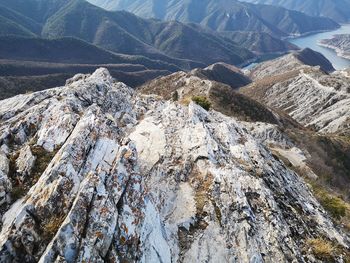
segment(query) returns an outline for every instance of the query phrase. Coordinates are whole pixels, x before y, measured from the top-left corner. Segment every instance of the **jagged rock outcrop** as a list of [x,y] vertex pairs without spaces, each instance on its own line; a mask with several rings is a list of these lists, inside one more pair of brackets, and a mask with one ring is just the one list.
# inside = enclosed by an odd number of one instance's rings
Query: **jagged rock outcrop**
[[[327,214],[315,199],[303,181],[248,132],[250,126],[212,110],[207,111],[192,102],[187,106],[174,102],[161,100],[156,96],[138,94],[124,84],[115,82],[104,68],[91,75],[77,75],[63,87],[15,97],[2,101],[0,105],[0,169],[2,226],[0,236],[0,262],[235,262],[319,262],[305,244],[309,238],[323,237],[346,249],[349,244],[348,238],[335,228]],[[342,263],[342,255],[338,254],[335,259]]]
[[[331,73],[326,71],[327,63],[322,63],[323,59],[319,61],[320,63],[313,64],[317,59],[308,60],[311,53],[307,52],[309,56],[303,56],[305,61],[303,62],[292,54],[259,65],[252,70],[251,74],[254,82],[241,90],[242,93],[261,102],[270,107],[286,112],[297,121],[305,126],[314,128],[323,133],[330,133],[349,134],[350,130],[350,88],[349,75],[344,71],[336,71]],[[298,57],[302,56],[299,52]]]

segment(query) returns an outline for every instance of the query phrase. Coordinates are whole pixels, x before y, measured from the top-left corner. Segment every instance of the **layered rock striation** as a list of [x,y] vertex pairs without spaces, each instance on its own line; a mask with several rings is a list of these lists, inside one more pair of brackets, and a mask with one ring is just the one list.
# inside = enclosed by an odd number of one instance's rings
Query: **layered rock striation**
[[277,59],[260,64],[251,71],[251,77],[255,80],[252,84],[242,89],[242,93],[261,102],[269,107],[287,112],[294,119],[306,127],[310,127],[321,133],[326,134],[334,133],[347,135],[350,131],[350,93],[349,76],[346,71],[331,71],[332,67],[330,63],[321,55],[311,50],[303,50],[303,51],[285,56]]
[[[338,230],[300,177],[288,168],[249,131],[249,125],[214,110],[207,111],[192,102],[188,106],[175,102],[163,100],[154,95],[141,95],[125,85],[112,79],[107,70],[101,68],[91,75],[77,75],[63,87],[15,97],[2,101],[0,108],[0,198],[2,223],[0,237],[0,262],[246,262],[318,262],[307,246],[308,239],[322,237],[347,250],[349,243],[347,237]],[[338,254],[336,260],[342,262],[343,254]]]

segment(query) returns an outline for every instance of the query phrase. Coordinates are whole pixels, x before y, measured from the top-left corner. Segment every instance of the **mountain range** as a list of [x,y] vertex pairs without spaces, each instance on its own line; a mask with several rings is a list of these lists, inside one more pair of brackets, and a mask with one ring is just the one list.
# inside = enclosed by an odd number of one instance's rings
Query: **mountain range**
[[[61,73],[62,78],[58,83],[64,84],[66,78],[80,72],[86,73],[99,67],[103,66],[108,68],[113,76],[134,87],[156,76],[160,76],[181,70],[187,70],[199,67],[204,67],[217,62],[222,62],[235,65],[243,65],[257,59],[259,55],[284,53],[297,48],[286,41],[262,32],[249,32],[235,31],[218,32],[193,23],[189,24],[173,21],[163,21],[152,19],[145,19],[124,11],[116,11],[110,12],[90,4],[83,0],[29,0],[24,2],[19,0],[0,0],[0,33],[1,39],[0,76],[23,76],[26,82],[13,83],[13,78],[6,79],[12,83],[10,86],[20,85],[15,90],[22,90],[22,85],[33,86],[28,84],[29,79],[37,83],[46,78],[48,74],[53,74],[56,80]],[[24,91],[37,89],[23,87]],[[44,76],[35,80],[35,76]]]
[[248,31],[265,32],[275,36],[282,37],[290,35],[301,35],[311,32],[337,28],[339,25],[330,19],[326,18],[312,17],[299,12],[289,10],[279,7],[268,5],[257,5],[231,0],[179,0],[167,0],[163,1],[141,0],[88,0],[92,3],[109,10],[126,10],[134,13],[142,17],[153,18],[158,18],[164,20],[177,20],[183,22],[194,22],[218,31]]
[[[94,6],[82,0],[53,1],[49,4],[38,1],[30,0],[23,6],[20,1],[0,0],[0,17],[3,21],[0,34],[5,35],[12,34],[21,36],[49,38],[75,37],[113,52],[131,55],[142,55],[154,60],[161,60],[184,69],[193,68],[203,63],[208,65],[220,61],[237,65],[243,64],[256,57],[249,50],[242,48],[242,43],[236,43],[233,35],[222,35],[193,24],[184,24],[177,22],[165,22],[149,19],[143,19],[126,12],[109,12]],[[260,35],[256,32],[255,35],[246,35],[245,46],[258,53],[285,52],[293,48],[286,42],[267,36]],[[242,33],[237,32],[236,40],[240,38]]]
[[[49,62],[40,56],[40,51],[50,51],[51,57],[51,63],[62,63],[63,58],[67,57],[67,49],[73,54],[87,54],[87,44],[91,44],[88,56],[78,56],[100,58],[95,60],[84,59],[83,64],[102,64],[117,63],[140,64],[151,70],[169,70],[174,72],[181,68],[186,70],[198,67],[203,67],[218,62],[222,62],[237,65],[244,65],[256,59],[258,55],[283,53],[298,48],[286,42],[262,31],[266,31],[279,36],[297,33],[299,26],[293,22],[287,26],[286,32],[282,32],[283,25],[275,30],[269,29],[261,24],[262,19],[272,25],[277,23],[260,16],[258,26],[245,28],[256,32],[233,31],[230,26],[222,28],[230,31],[218,32],[209,28],[212,26],[203,27],[196,24],[186,24],[174,21],[161,21],[153,19],[144,19],[124,11],[108,11],[90,4],[83,0],[53,0],[49,1],[29,0],[24,3],[19,0],[0,0],[0,35],[2,35],[4,54],[1,64],[5,64],[2,68],[10,67],[5,62],[16,59],[21,61],[30,60],[30,54],[37,52],[38,57],[33,59],[37,62]],[[289,17],[283,21],[294,21],[292,17],[296,15],[295,22],[302,15],[279,8],[264,6],[264,13],[272,12],[276,15]],[[257,24],[256,17],[261,7],[235,2],[230,10],[244,10],[255,13],[249,25]],[[319,30],[318,25],[319,18],[304,17],[302,32]],[[212,5],[216,13],[227,6],[223,1],[215,3],[208,3],[208,7]],[[337,24],[321,18],[323,27],[332,28]],[[68,62],[67,59],[64,63],[82,64],[80,59],[73,55]],[[20,46],[16,40],[13,46],[9,44],[16,39],[7,35],[15,35],[25,42]],[[57,43],[68,48],[57,49]],[[190,21],[199,22],[187,17],[186,22]],[[48,41],[44,39],[60,39],[55,41]],[[25,53],[20,51],[21,47],[25,47]],[[79,39],[86,42],[77,44]],[[61,58],[53,61],[52,57]],[[311,23],[313,27],[307,27]],[[194,5],[190,3],[189,8]],[[122,5],[127,6],[127,2]],[[45,45],[46,49],[41,48]],[[129,56],[126,60],[125,55]]]
[[[216,37],[209,33],[205,33],[196,28],[177,23],[162,23],[157,21],[141,19],[129,13],[123,12],[109,12],[94,6],[83,0],[55,1],[57,8],[38,12],[45,14],[42,18],[37,18],[37,23],[41,24],[41,31],[38,37],[50,38],[75,37],[113,52],[131,55],[140,55],[149,57],[150,59],[159,60],[176,65],[182,68],[190,68],[194,66],[198,66],[203,57],[193,56],[194,60],[180,59],[186,55],[183,46],[181,42],[187,40],[190,33],[195,40],[187,43],[196,43],[200,40],[204,40],[210,42],[206,45],[198,46],[203,49],[207,46],[213,46],[219,55],[224,52],[232,55],[226,57],[229,63],[236,64],[240,64],[254,57],[252,53],[240,47],[234,43],[219,36]],[[35,12],[31,13],[30,10],[39,8],[43,8],[39,1],[28,1],[26,5],[30,6],[23,10],[12,4],[5,6],[14,8],[14,12],[24,12],[20,14],[34,20]],[[168,30],[175,30],[180,33],[174,38],[168,38]],[[223,56],[215,58],[216,54],[213,54],[213,57],[207,56],[211,63],[222,58]],[[201,53],[212,54],[213,52],[209,50],[199,50]],[[37,32],[32,30],[30,36]],[[26,28],[27,33],[32,28]],[[169,48],[173,52],[170,56]],[[159,45],[164,42],[168,45]],[[177,57],[171,57],[171,55],[177,55]],[[17,4],[22,8],[21,4]]]
[[[254,57],[252,53],[233,42],[196,27],[175,22],[163,22],[152,20],[145,20],[126,12],[115,12],[111,13],[82,1],[72,3],[69,8],[65,8],[49,19],[43,30],[43,36],[53,38],[67,36],[74,36],[114,52],[136,55],[146,55],[153,59],[160,59],[164,61],[171,61],[163,55],[172,56],[181,59],[187,58],[199,62],[210,64],[222,60],[231,61],[228,63],[239,65]],[[75,18],[78,10],[80,13],[80,24],[76,24]]]
[[300,0],[244,0],[245,2],[249,2],[257,4],[264,4],[275,5],[284,7],[288,9],[295,10],[305,13],[312,16],[328,17],[340,23],[345,23],[350,21],[350,0],[306,0],[308,1]]
[[[101,66],[107,67],[113,76],[134,87],[154,77],[171,73],[181,69],[186,70],[198,67],[202,67],[220,61],[238,65],[247,63],[252,60],[256,59],[256,54],[240,46],[230,39],[195,25],[187,25],[175,22],[164,22],[139,18],[128,12],[109,12],[81,0],[55,0],[49,1],[29,0],[24,2],[19,0],[10,1],[6,0],[0,0],[0,35],[1,39],[0,62],[0,75],[6,77],[5,83],[12,84],[7,87],[15,87],[2,94],[13,94],[20,89],[24,92],[38,89],[33,87],[52,74],[54,79],[62,78],[57,82],[49,82],[53,85],[64,84],[65,80],[80,72],[90,72]],[[17,81],[9,76],[22,76],[24,81]],[[281,52],[289,51],[286,46]],[[54,87],[47,83],[46,87]],[[32,86],[28,81],[33,81]]]

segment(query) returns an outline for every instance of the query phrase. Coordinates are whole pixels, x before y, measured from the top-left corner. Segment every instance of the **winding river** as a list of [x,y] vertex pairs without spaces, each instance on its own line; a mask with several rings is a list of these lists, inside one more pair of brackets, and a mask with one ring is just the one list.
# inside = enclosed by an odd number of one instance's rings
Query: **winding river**
[[334,68],[338,69],[350,68],[350,60],[338,56],[334,50],[322,47],[317,44],[319,40],[332,38],[331,37],[336,34],[350,34],[350,24],[345,24],[347,25],[342,25],[339,29],[332,31],[314,34],[302,37],[291,39],[288,41],[302,48],[310,48],[321,53],[333,64]]

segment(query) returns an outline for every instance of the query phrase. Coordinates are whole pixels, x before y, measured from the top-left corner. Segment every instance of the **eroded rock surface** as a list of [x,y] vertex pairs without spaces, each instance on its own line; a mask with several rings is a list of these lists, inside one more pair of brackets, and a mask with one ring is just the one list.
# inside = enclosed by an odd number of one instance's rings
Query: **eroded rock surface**
[[[0,106],[0,197],[2,224],[0,236],[0,262],[236,262],[318,262],[305,245],[307,238],[324,237],[346,248],[349,244],[348,238],[335,228],[328,216],[312,195],[302,179],[286,167],[264,146],[255,133],[251,133],[249,125],[212,110],[208,112],[196,104],[185,106],[175,102],[164,101],[155,96],[138,94],[124,84],[115,82],[104,68],[91,75],[77,75],[64,87],[16,97],[3,101]],[[267,132],[266,138],[280,136],[276,133]]]
[[263,103],[264,104],[287,113],[298,122],[307,127],[312,127],[317,131],[326,134],[336,133],[346,135],[350,134],[350,79],[347,71],[336,71],[328,74],[322,67],[327,67],[321,63],[317,66],[309,65],[320,59],[315,51],[317,57],[311,60],[308,52],[304,59],[308,58],[311,62],[305,63],[294,57],[297,55],[302,56],[303,53],[291,54],[259,65],[253,69],[251,73],[255,79],[254,83],[242,89],[242,93]]

